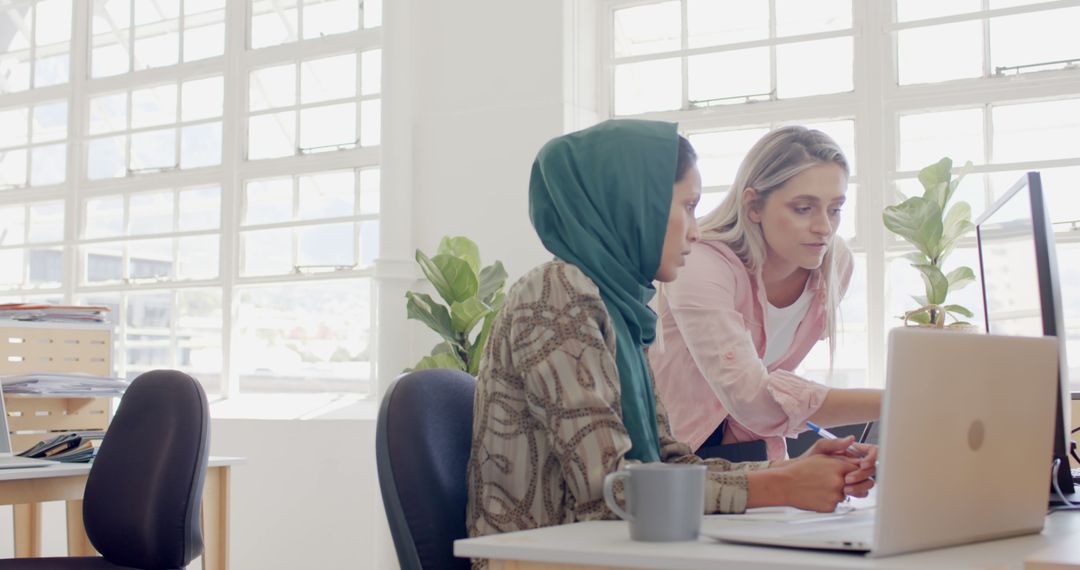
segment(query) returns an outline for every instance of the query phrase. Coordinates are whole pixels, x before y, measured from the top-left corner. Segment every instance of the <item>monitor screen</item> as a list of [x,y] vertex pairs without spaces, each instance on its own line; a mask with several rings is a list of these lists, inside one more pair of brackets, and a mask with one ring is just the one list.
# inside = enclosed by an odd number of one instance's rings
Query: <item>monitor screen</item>
[[1037,172],[1028,172],[976,221],[984,311],[987,331],[994,334],[1026,336],[1056,336],[1059,340],[1059,390],[1055,422],[1054,457],[1061,459],[1057,480],[1063,492],[1070,493],[1074,491],[1069,465],[1069,396],[1062,313],[1053,233],[1043,199],[1041,179]]

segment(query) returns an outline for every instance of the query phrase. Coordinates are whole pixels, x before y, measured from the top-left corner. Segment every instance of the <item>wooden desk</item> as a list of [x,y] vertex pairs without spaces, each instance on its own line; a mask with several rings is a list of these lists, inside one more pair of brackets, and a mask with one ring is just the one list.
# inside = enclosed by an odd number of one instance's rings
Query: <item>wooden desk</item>
[[[41,555],[41,502],[66,501],[67,540],[68,554],[76,557],[96,554],[86,536],[82,519],[82,498],[91,464],[60,464],[53,466],[0,470],[0,505],[14,505],[15,557],[35,557]],[[229,482],[231,466],[243,463],[243,458],[210,457],[202,500],[202,517],[204,545],[203,570],[228,570]]]
[[[834,553],[736,545],[701,539],[695,542],[659,543],[632,542],[629,538],[627,523],[620,521],[596,521],[455,541],[455,555],[488,558],[492,561],[491,570],[574,569],[656,568],[690,570],[733,568],[752,570],[887,569],[1022,569],[1026,558],[1053,545],[1080,540],[1080,512],[1058,512],[1049,516],[1044,531],[1040,534],[877,559],[849,553]],[[706,518],[705,525],[746,524]]]

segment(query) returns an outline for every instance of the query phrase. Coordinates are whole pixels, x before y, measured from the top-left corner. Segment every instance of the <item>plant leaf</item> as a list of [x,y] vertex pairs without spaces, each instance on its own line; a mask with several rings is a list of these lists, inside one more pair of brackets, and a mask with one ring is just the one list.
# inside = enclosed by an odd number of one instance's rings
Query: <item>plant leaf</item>
[[469,353],[469,363],[468,372],[474,376],[478,374],[480,362],[483,354],[484,348],[489,337],[498,311],[494,310],[486,316],[480,331],[474,343],[470,348]]
[[949,283],[946,277],[937,266],[929,264],[923,264],[915,266],[920,272],[923,278],[926,289],[926,294],[929,304],[933,304],[937,305],[943,303],[948,292],[949,288]]
[[466,369],[465,363],[453,352],[445,352],[423,357],[413,368],[413,370],[436,368],[444,368],[462,370]]
[[437,251],[437,255],[449,255],[464,260],[472,270],[474,274],[480,273],[480,256],[478,247],[473,241],[466,237],[462,236],[456,237],[444,237],[441,241]]
[[492,295],[503,287],[508,276],[501,262],[497,260],[495,263],[482,269],[479,274],[479,283],[477,297],[490,305]]
[[492,310],[474,296],[461,302],[457,302],[451,305],[450,313],[454,330],[458,334],[463,338],[467,339],[473,327]]
[[939,209],[943,209],[948,195],[949,181],[951,176],[952,160],[944,156],[941,160],[922,169],[918,175],[918,179],[924,188],[924,197],[933,200],[938,205]]
[[932,259],[938,255],[938,246],[942,233],[941,210],[936,202],[920,197],[912,197],[898,205],[886,207],[883,212],[883,220],[886,227],[893,232],[917,247],[920,252]]
[[[962,288],[975,280],[975,276],[972,269],[966,266],[962,266],[956,268],[948,273],[947,278],[949,285],[949,289],[954,291]],[[973,315],[965,315],[970,317]]]
[[451,305],[455,302],[459,302],[474,296],[477,292],[478,282],[476,275],[465,261],[447,254],[440,254],[430,259],[417,249],[417,260],[426,276],[446,303]]
[[903,256],[903,258],[908,260],[914,265],[926,264],[930,262],[928,258],[924,254],[920,252],[912,252]]
[[957,174],[949,183],[949,187],[944,199],[943,206],[947,205],[964,178],[969,174],[973,167],[973,164],[970,160],[965,162],[965,163]]
[[970,205],[966,202],[960,201],[950,208],[943,221],[943,232],[941,240],[941,250],[949,249],[955,241],[972,229],[974,225],[970,220],[971,210]]
[[968,318],[973,318],[974,316],[973,312],[965,307],[958,305],[944,305],[943,309],[950,313],[960,314]]
[[928,300],[926,296],[918,295],[912,295],[911,298],[917,302],[920,306],[924,306],[929,304]]
[[433,356],[440,353],[449,352],[456,352],[455,345],[447,341],[445,342],[439,343],[434,346],[430,353]]
[[406,293],[407,300],[407,318],[418,320],[422,322],[449,342],[454,343],[458,341],[454,331],[450,314],[446,307],[436,302],[429,295],[410,291]]

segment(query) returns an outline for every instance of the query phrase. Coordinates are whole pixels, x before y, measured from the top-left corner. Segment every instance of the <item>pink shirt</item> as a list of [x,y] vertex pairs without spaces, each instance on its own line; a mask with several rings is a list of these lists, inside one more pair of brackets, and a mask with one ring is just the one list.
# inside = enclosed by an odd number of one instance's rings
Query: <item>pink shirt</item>
[[[789,350],[768,369],[763,362],[766,345],[764,288],[729,247],[718,241],[695,242],[678,279],[661,287],[654,304],[659,316],[657,341],[650,347],[649,356],[660,398],[667,408],[675,437],[697,449],[727,417],[729,429],[738,441],[765,439],[769,460],[786,458],[786,437],[793,437],[805,430],[805,421],[820,408],[829,388],[791,373],[825,332],[825,288],[820,269],[812,272],[806,287],[813,296],[809,310],[797,329]],[[837,240],[836,265],[841,277],[841,296],[848,287],[853,269],[851,253],[842,240]]]

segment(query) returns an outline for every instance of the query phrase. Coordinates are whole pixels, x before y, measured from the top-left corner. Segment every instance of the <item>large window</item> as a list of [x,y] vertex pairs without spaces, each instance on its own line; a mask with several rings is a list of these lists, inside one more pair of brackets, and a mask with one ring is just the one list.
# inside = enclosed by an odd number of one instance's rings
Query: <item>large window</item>
[[[729,190],[739,163],[754,142],[772,127],[796,123],[825,131],[840,143],[853,167],[840,232],[856,255],[854,279],[841,308],[840,340],[831,376],[826,345],[821,342],[805,360],[800,372],[838,387],[880,386],[884,383],[885,335],[923,287],[920,278],[902,257],[910,250],[882,227],[881,208],[922,190],[915,177],[920,168],[948,154],[958,166],[969,160],[975,165],[958,192],[977,216],[1027,170],[1041,170],[1057,235],[1074,388],[1080,388],[1080,282],[1068,268],[1080,266],[1080,39],[1080,3],[1059,1],[971,0],[952,2],[897,0],[890,2],[763,0],[734,3],[706,0],[610,1],[601,6],[602,61],[601,106],[607,116],[653,118],[676,121],[698,150],[705,189],[699,216],[714,208]],[[949,264],[978,266],[974,242],[968,239],[949,260]],[[955,300],[976,310],[980,306],[977,285],[959,291]]]
[[178,368],[196,375],[212,393],[324,391],[366,393],[374,374],[372,266],[379,253],[381,0],[40,0],[7,3],[0,23],[0,171],[0,295],[6,300],[108,304],[116,330],[116,369],[127,378],[156,367]]

